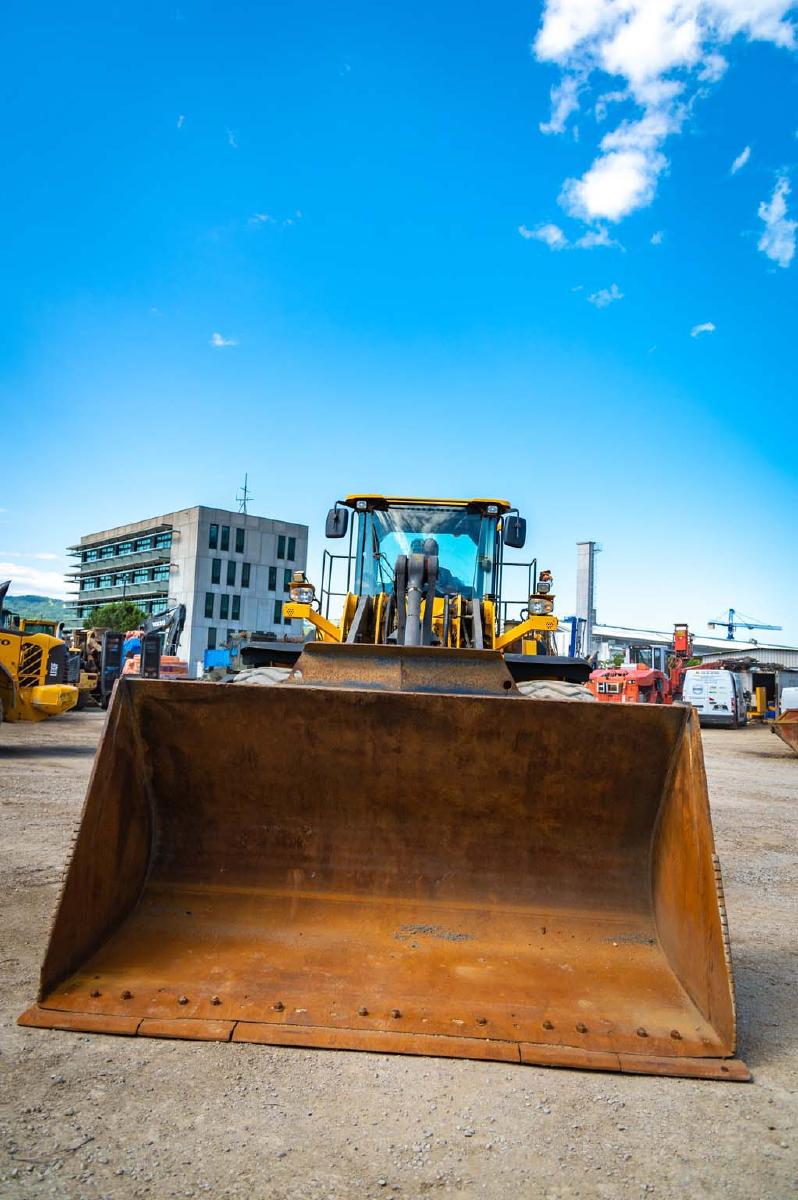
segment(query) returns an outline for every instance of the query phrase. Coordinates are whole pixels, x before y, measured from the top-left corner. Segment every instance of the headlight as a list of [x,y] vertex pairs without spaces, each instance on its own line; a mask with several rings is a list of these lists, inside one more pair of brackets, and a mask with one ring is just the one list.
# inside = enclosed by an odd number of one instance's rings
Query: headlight
[[315,596],[315,587],[305,576],[303,571],[295,571],[288,589],[292,603],[312,604]]
[[553,611],[553,600],[540,598],[530,598],[528,609],[530,615],[545,615]]

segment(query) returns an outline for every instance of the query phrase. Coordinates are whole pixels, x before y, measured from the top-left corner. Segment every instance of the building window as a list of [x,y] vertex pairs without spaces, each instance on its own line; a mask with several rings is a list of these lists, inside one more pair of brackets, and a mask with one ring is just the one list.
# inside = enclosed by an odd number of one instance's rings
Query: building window
[[133,541],[124,541],[119,544],[118,551],[119,555],[127,555],[133,552]]
[[287,554],[286,556],[289,561],[294,561],[296,554],[296,537],[289,537],[287,540]]
[[208,632],[208,641],[207,645],[208,649],[212,650],[216,648],[217,638],[217,631],[216,627],[209,627]]
[[277,545],[277,559],[285,559],[286,541],[286,537],[282,534],[278,536]]
[[292,577],[292,570],[293,569],[289,568],[284,569],[283,586],[283,591],[288,593]]
[[214,593],[210,592],[205,594],[205,609],[204,614],[206,618],[213,618],[214,614],[214,601],[215,597]]
[[235,533],[235,553],[244,554],[245,542],[245,530],[242,528],[236,528]]
[[237,565],[235,560],[228,560],[227,565],[227,585],[231,587],[235,586],[236,578],[236,567]]
[[219,614],[220,618],[225,620],[229,618],[229,594],[222,594],[220,597],[220,607]]
[[105,545],[100,550],[100,559],[106,559],[111,558],[115,556],[115,547],[112,545]]
[[268,569],[268,591],[276,591],[277,581],[277,568],[271,565]]
[[165,581],[169,579],[169,565],[163,565],[153,569],[152,578],[155,581]]
[[242,563],[241,588],[248,588],[250,585],[250,578],[251,564],[247,562]]
[[212,584],[219,584],[221,577],[221,559],[212,559],[212,565],[211,580]]
[[98,552],[95,548],[87,551],[83,552],[82,561],[87,562],[92,562],[97,560],[98,556]]
[[231,620],[240,621],[241,599],[240,595],[233,595],[232,600],[232,605]]
[[220,549],[223,551],[229,551],[230,535],[230,527],[223,525],[221,528],[221,538]]
[[228,627],[226,633],[227,631],[227,639],[226,644],[228,647],[232,645],[233,637],[235,630]]
[[110,588],[112,585],[112,576],[109,574],[100,575],[97,585],[100,588]]
[[155,549],[167,549],[171,547],[172,541],[172,534],[170,530],[169,532],[163,532],[158,534],[155,539]]
[[218,549],[218,542],[219,528],[218,524],[211,523],[209,527],[209,549]]
[[162,579],[164,576],[155,571],[153,571],[151,576],[149,571],[144,567],[133,572],[133,577],[132,582],[135,584],[149,582],[152,577],[153,582],[158,579]]
[[282,612],[283,604],[282,600],[278,599],[274,603],[274,624],[282,624]]

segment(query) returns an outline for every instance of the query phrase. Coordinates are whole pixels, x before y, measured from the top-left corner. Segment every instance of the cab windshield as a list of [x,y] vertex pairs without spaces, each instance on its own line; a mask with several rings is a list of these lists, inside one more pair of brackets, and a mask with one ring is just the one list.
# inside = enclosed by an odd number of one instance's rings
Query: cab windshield
[[405,507],[392,507],[386,510],[360,513],[357,550],[358,577],[356,581],[356,593],[372,595],[393,590],[394,570],[397,556],[415,553],[437,554],[439,559],[438,595],[457,593],[468,599],[479,598],[494,591],[497,517],[434,505],[414,505]]

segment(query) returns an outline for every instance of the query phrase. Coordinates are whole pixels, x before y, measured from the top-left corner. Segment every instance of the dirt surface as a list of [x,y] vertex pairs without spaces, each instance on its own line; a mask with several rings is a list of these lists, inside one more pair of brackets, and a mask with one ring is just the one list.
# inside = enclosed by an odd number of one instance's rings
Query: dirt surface
[[754,1084],[631,1077],[463,1061],[235,1045],[151,1041],[19,1028],[14,1019],[35,997],[36,979],[68,844],[80,808],[103,717],[87,711],[36,725],[4,725],[0,731],[0,1038],[0,1197],[246,1197],[285,1200],[436,1196],[583,1198],[786,1197],[798,1194],[798,1004],[796,996],[798,757],[762,727],[703,734],[717,844],[723,867],[738,996],[739,1052],[754,1072]]

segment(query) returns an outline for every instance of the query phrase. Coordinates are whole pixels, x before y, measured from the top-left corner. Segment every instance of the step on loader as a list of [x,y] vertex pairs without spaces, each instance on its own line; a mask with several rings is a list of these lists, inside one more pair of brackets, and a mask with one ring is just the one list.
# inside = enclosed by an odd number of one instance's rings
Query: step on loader
[[287,614],[316,628],[290,673],[271,667],[259,686],[122,678],[116,687],[42,968],[38,1001],[19,1018],[23,1025],[82,1031],[431,1055],[730,1080],[750,1077],[735,1055],[735,1016],[728,937],[697,722],[689,708],[597,705],[583,687],[588,663],[556,656],[550,574],[530,565],[531,587],[514,620],[501,596],[504,548],[523,546],[524,523],[502,500],[432,501],[355,495],[338,504],[328,517],[327,535],[345,537],[350,524],[349,585],[339,622],[302,572],[296,572]]

